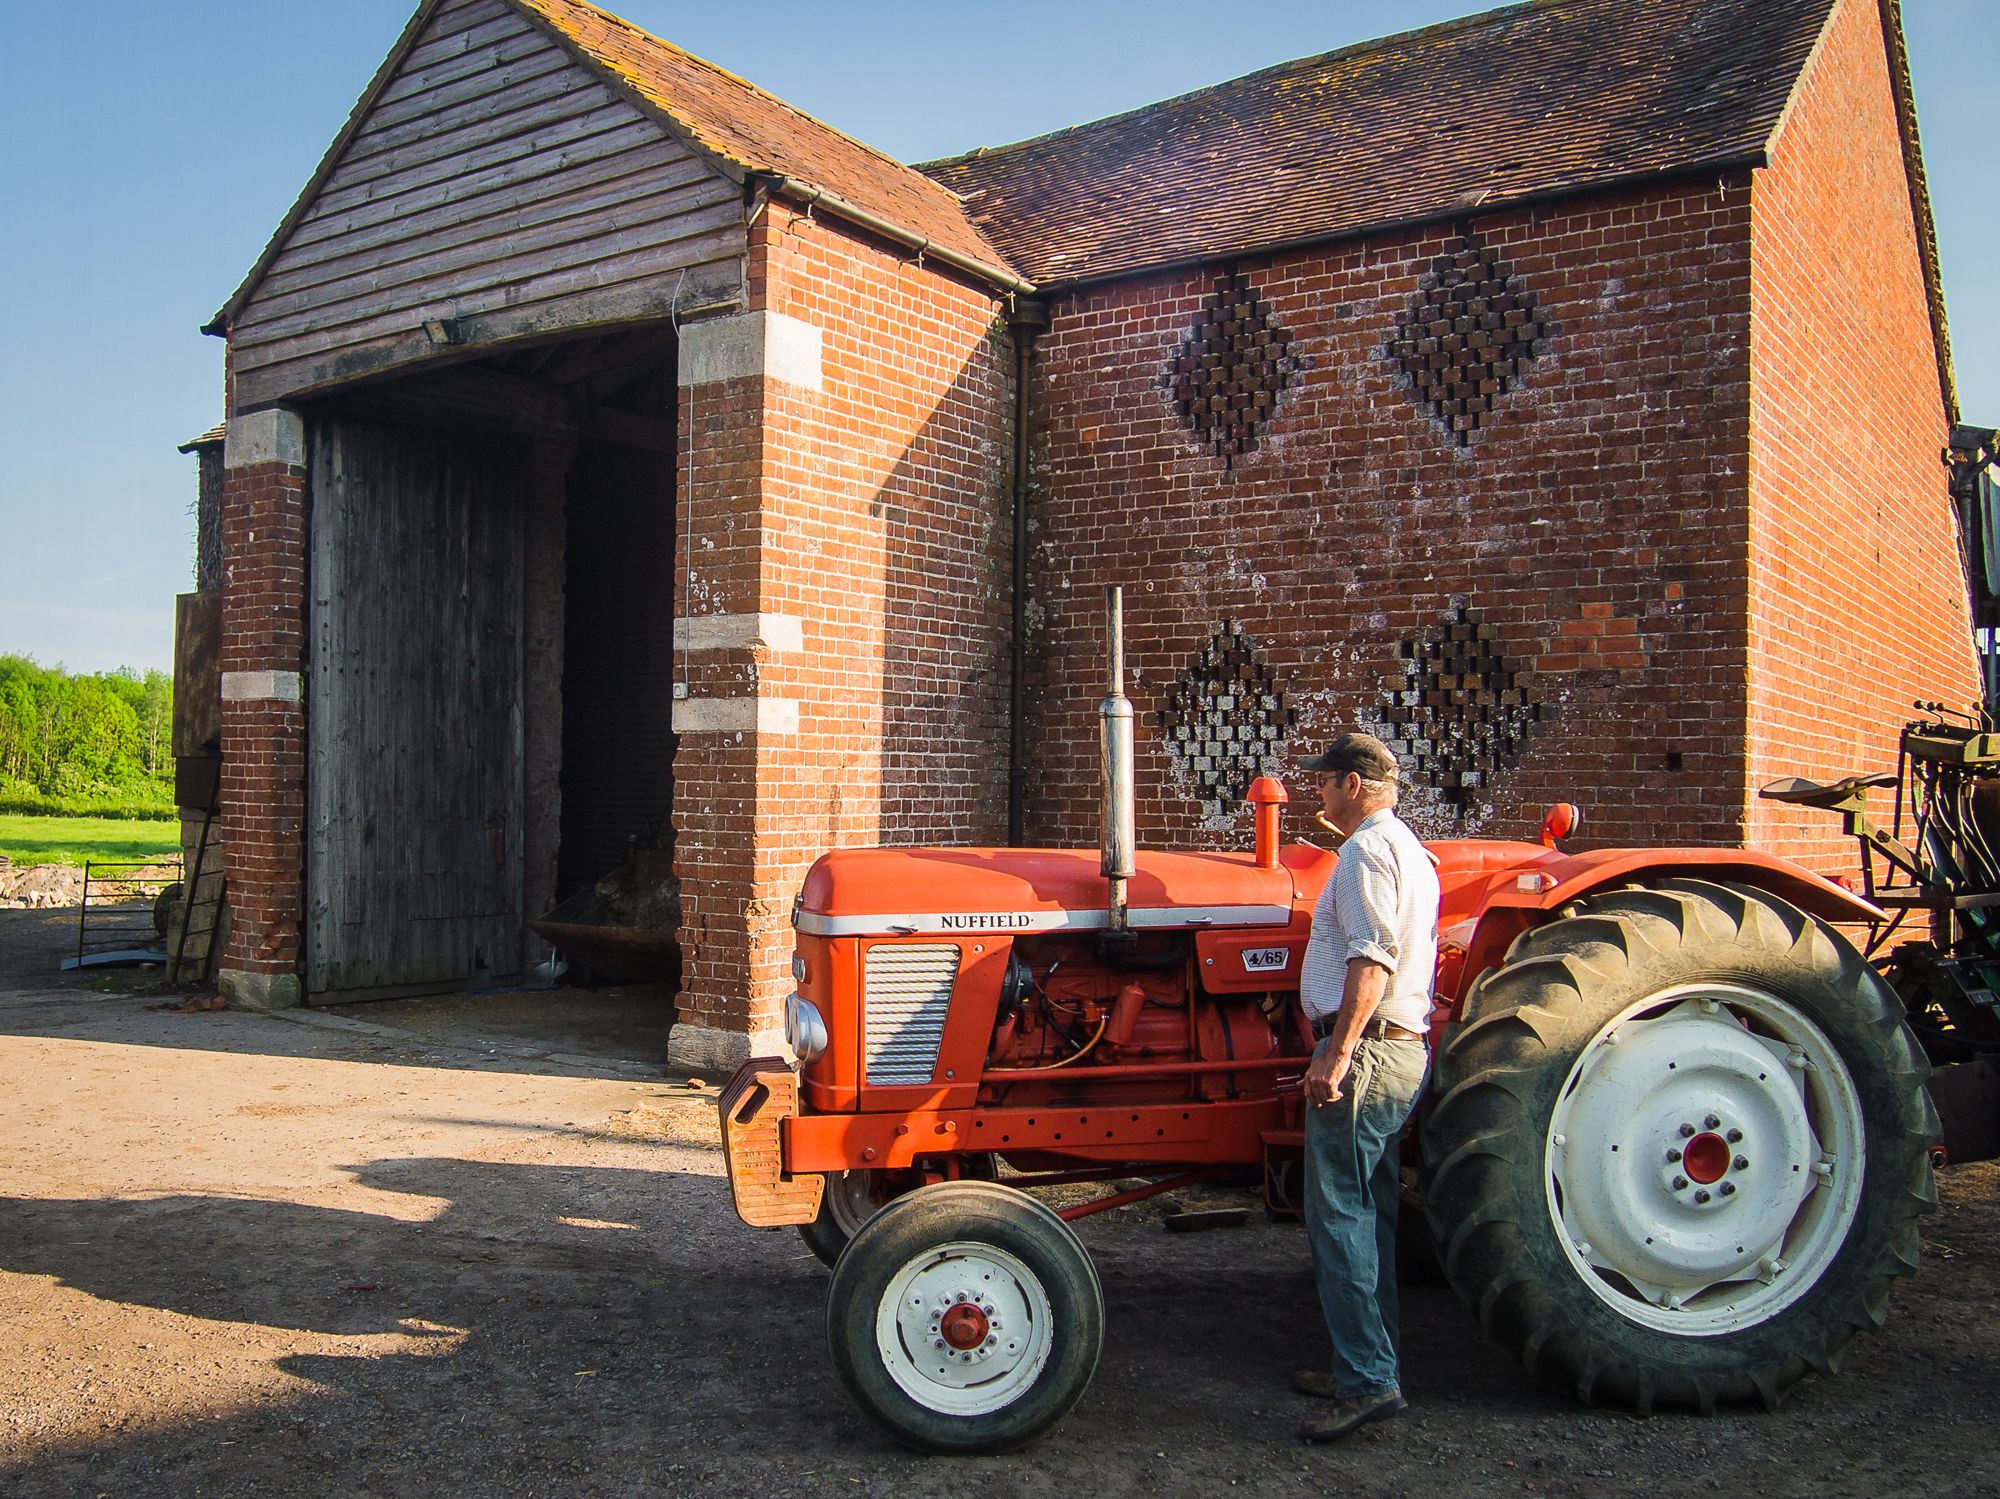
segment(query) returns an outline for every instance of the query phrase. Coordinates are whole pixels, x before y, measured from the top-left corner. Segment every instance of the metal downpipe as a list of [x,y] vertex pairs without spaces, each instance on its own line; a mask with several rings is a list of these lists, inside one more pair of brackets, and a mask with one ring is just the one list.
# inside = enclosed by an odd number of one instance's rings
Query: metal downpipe
[[1014,337],[1016,361],[1013,470],[1011,500],[1012,541],[1009,640],[1009,733],[1007,779],[1007,835],[1009,847],[1021,847],[1025,841],[1026,676],[1027,666],[1026,620],[1028,537],[1028,508],[1032,443],[1030,380],[1036,337],[1048,327],[1048,312],[1042,304],[1019,300],[1014,307],[1010,326]]

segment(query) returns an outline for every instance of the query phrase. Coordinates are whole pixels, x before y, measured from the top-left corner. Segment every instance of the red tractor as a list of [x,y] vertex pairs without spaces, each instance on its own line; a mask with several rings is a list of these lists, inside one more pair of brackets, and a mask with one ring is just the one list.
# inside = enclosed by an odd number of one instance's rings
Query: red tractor
[[[1263,1169],[1268,1202],[1282,1211],[1301,1142],[1299,1078],[1312,1050],[1296,991],[1312,910],[1338,855],[1279,835],[1283,787],[1257,780],[1252,852],[1135,852],[1132,835],[1132,711],[1124,696],[1113,597],[1111,694],[1104,700],[1105,837],[1102,849],[882,848],[835,851],[814,864],[800,894],[787,1038],[798,1061],[751,1060],[719,1099],[732,1191],[746,1223],[795,1225],[833,1271],[827,1324],[834,1365],[857,1403],[899,1439],[924,1451],[991,1452],[1028,1442],[1080,1398],[1100,1357],[1104,1305],[1090,1258],[1066,1221],[1199,1180]],[[1423,1199],[1444,1272],[1490,1336],[1550,1382],[1590,1402],[1640,1410],[1781,1397],[1808,1369],[1829,1370],[1853,1332],[1881,1324],[1890,1281],[1915,1269],[1938,1124],[1901,1002],[1840,929],[1880,922],[1882,910],[1797,865],[1747,851],[1660,848],[1562,852],[1575,809],[1553,808],[1540,842],[1448,841],[1431,844],[1442,882],[1432,1081],[1421,1115]],[[1137,1177],[1152,1180],[1054,1212],[1027,1188]]]

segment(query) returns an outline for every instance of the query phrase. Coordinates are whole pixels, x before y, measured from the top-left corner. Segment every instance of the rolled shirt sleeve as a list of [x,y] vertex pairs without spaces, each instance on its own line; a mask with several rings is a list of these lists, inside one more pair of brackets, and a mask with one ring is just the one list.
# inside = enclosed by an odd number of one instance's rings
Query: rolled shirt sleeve
[[1373,842],[1365,846],[1347,850],[1339,860],[1333,876],[1336,915],[1346,948],[1338,957],[1342,963],[1359,958],[1379,964],[1392,975],[1397,972],[1402,953],[1399,914],[1401,902],[1400,872],[1393,856],[1387,849]]

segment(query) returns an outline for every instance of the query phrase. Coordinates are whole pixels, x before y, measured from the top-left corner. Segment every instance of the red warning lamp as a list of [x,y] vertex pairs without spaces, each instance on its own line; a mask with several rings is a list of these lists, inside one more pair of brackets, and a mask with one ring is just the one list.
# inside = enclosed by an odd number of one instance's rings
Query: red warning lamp
[[1540,830],[1540,841],[1543,846],[1553,849],[1558,847],[1561,840],[1573,835],[1582,826],[1583,816],[1580,807],[1573,803],[1559,802],[1550,806]]

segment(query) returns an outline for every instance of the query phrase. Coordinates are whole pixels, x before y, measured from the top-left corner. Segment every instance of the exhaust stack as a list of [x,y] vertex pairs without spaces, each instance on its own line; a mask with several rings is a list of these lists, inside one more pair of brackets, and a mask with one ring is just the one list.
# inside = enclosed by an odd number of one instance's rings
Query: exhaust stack
[[1134,711],[1123,693],[1122,588],[1107,587],[1109,666],[1109,690],[1099,707],[1102,766],[1101,843],[1101,872],[1109,881],[1109,923],[1113,931],[1127,928],[1127,886],[1135,871]]

